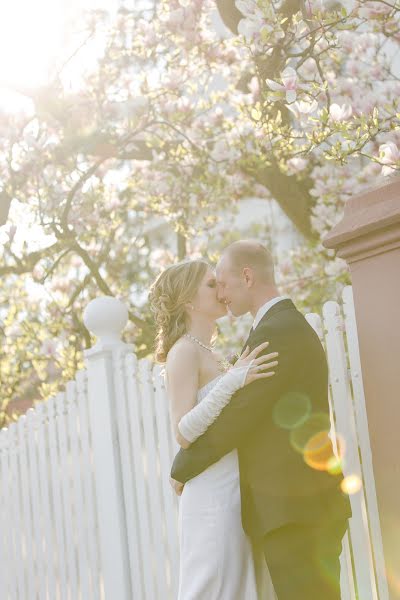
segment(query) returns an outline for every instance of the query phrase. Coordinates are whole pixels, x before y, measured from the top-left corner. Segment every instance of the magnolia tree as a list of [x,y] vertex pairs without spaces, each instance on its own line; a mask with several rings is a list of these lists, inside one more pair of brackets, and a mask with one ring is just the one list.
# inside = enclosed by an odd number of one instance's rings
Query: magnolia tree
[[[215,261],[220,247],[241,234],[219,226],[240,204],[240,200],[250,196],[277,201],[304,238],[304,245],[280,258],[280,284],[307,309],[313,309],[348,278],[344,265],[321,247],[320,239],[339,218],[346,198],[400,167],[397,102],[400,86],[393,57],[399,40],[397,7],[388,2],[341,3],[252,1],[168,0],[142,10],[121,10],[115,15],[98,12],[87,14],[87,38],[69,58],[55,68],[56,75],[43,89],[17,91],[27,99],[23,110],[0,114],[0,204],[12,207],[1,246],[0,285],[3,340],[0,365],[4,407],[11,397],[45,398],[54,393],[82,364],[82,350],[93,342],[82,322],[83,309],[98,293],[121,296],[130,306],[126,339],[134,342],[140,357],[151,352],[154,328],[146,303],[146,289],[161,267],[179,258],[201,254]],[[177,236],[177,250],[162,251],[163,239],[148,233],[158,219],[169,222]],[[98,59],[85,71],[81,68],[90,47],[96,47]],[[23,222],[41,234],[27,236]],[[4,423],[11,417],[3,410]]]
[[[398,58],[400,3],[384,1],[361,2],[297,1],[272,1],[234,0],[219,2],[221,14],[240,44],[252,58],[252,68],[246,71],[246,80],[250,99],[241,103],[240,109],[250,129],[246,147],[246,160],[250,162],[258,181],[264,184],[307,238],[308,242],[287,258],[282,264],[286,274],[303,273],[293,291],[308,304],[313,304],[313,299],[321,299],[333,290],[329,282],[346,282],[347,275],[343,260],[333,260],[332,253],[322,247],[321,240],[340,218],[344,204],[348,198],[389,175],[396,176],[400,166],[398,97],[400,89],[400,62]],[[249,144],[253,144],[254,154],[248,152]],[[318,281],[322,282],[324,289],[318,289]]]

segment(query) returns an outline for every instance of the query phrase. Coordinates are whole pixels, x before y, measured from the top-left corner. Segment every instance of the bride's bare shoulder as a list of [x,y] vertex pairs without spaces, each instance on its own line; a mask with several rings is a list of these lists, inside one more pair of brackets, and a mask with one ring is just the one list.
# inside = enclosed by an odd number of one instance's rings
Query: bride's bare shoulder
[[167,356],[167,365],[175,362],[184,360],[185,362],[190,361],[198,361],[198,351],[196,347],[193,342],[188,339],[184,337],[180,337],[174,344],[170,349]]
[[168,353],[166,361],[165,369],[168,381],[174,380],[182,382],[182,378],[194,379],[198,377],[199,363],[200,365],[199,353],[195,345],[189,340],[181,337],[171,348]]

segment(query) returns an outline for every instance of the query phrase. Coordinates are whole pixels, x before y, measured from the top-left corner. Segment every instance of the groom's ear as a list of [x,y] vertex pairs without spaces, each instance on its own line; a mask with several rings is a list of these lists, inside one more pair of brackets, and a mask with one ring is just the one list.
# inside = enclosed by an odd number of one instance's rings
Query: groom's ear
[[243,272],[243,277],[247,286],[249,287],[252,285],[253,281],[253,274],[252,269],[248,267],[244,267]]

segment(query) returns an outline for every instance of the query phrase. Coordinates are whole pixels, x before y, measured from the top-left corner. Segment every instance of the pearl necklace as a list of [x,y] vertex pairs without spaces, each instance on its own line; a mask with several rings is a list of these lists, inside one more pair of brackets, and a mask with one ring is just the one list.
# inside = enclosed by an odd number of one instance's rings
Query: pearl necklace
[[[203,343],[197,338],[188,333],[185,333],[184,336],[190,339],[198,344],[210,352],[215,355],[215,353],[212,347],[208,346]],[[231,367],[231,363],[224,358],[220,359],[216,357],[217,362],[222,370],[225,371]]]
[[202,343],[199,339],[192,335],[188,333],[185,333],[184,336],[190,339],[198,344],[204,348],[211,352],[213,352],[213,348]]

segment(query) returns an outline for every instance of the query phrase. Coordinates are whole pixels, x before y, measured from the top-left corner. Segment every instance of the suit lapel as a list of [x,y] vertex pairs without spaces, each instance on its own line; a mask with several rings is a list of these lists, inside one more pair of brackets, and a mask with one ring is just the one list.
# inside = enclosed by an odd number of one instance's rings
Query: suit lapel
[[242,354],[243,353],[245,349],[248,344],[248,342],[252,335],[254,331],[253,327],[252,326],[248,335],[248,337],[242,349],[240,354]]
[[243,353],[247,345],[252,345],[249,342],[253,335],[259,328],[261,326],[266,323],[267,320],[275,314],[283,310],[290,309],[297,309],[291,299],[286,299],[276,303],[270,308],[261,319],[257,325],[255,329],[251,328],[247,339],[242,349],[240,354]]
[[264,323],[271,317],[277,313],[289,309],[297,309],[291,299],[284,299],[272,306],[265,314],[261,319],[254,331],[256,331],[261,324]]

